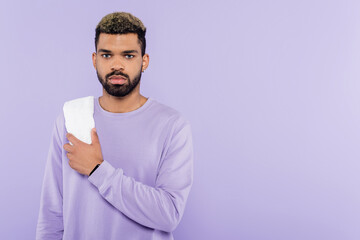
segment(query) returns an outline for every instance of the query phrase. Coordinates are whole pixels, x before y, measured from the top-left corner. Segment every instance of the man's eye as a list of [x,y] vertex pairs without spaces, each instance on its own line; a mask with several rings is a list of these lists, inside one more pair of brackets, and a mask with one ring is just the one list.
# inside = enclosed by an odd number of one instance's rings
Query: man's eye
[[130,55],[128,54],[124,56],[126,57],[124,58],[130,59],[134,57],[134,55]]
[[106,58],[110,58],[111,55],[109,54],[102,54],[102,57]]

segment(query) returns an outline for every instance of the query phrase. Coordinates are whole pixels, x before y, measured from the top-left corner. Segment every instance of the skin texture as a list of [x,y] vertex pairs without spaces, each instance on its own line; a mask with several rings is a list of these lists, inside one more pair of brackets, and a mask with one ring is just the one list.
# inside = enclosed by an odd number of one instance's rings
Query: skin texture
[[[122,85],[113,85],[108,82],[104,82],[116,90],[116,88],[124,88],[132,82],[134,82],[141,72],[147,68],[149,63],[149,55],[145,54],[141,57],[141,48],[136,33],[120,34],[109,34],[101,33],[99,37],[97,48],[97,52],[92,54],[93,65],[97,72],[99,81],[108,81],[108,77],[113,73],[122,77],[126,76],[127,82]],[[85,143],[78,139],[70,133],[66,134],[67,139],[74,145],[67,143],[62,147],[68,152],[69,166],[81,174],[89,175],[96,165],[103,163],[103,158],[101,150],[101,146],[95,128],[93,128],[91,134],[92,140],[92,144]],[[121,113],[133,111],[142,106],[148,100],[140,94],[140,81],[133,90],[125,96],[119,97],[111,95],[103,88],[103,94],[99,99],[99,103],[104,110],[115,113]]]
[[[94,67],[97,71],[98,76],[104,79],[107,74],[116,71],[120,71],[128,75],[131,80],[138,75],[141,70],[143,71],[148,67],[149,61],[149,55],[145,54],[141,57],[141,49],[136,33],[120,34],[115,35],[100,33],[97,49],[97,53],[93,53],[92,58]],[[147,100],[144,96],[140,95],[140,83],[131,93],[123,97],[117,97],[110,95],[103,87],[103,96],[98,99],[102,108],[110,112],[120,113],[133,111],[143,105]],[[134,53],[128,54],[124,51],[132,51],[132,50],[137,51]],[[101,51],[102,49],[111,51],[111,53],[106,53]],[[127,55],[133,55],[132,59]]]
[[98,136],[95,128],[92,128],[91,135],[92,143],[90,144],[85,143],[78,139],[68,132],[66,136],[73,145],[67,144],[64,145],[64,149],[68,152],[67,155],[69,162],[70,167],[77,171],[81,174],[85,175],[89,175],[94,168],[97,164],[101,164],[103,162],[103,158],[100,144]]

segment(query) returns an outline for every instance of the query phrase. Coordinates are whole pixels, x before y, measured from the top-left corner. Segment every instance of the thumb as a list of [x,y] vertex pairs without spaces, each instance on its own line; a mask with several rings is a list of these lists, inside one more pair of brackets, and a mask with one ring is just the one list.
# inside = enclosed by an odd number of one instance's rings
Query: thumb
[[99,143],[99,139],[96,131],[96,128],[92,128],[91,133],[91,137],[92,143]]

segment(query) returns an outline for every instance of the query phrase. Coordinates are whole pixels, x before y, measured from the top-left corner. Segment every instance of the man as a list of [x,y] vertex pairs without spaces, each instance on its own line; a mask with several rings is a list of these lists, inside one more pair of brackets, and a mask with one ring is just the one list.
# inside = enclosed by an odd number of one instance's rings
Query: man
[[94,110],[93,117],[96,127],[91,132],[91,144],[87,144],[68,132],[65,126],[66,119],[62,113],[56,118],[45,171],[37,230],[36,239],[72,239],[76,240],[89,239],[103,240],[110,239],[173,239],[172,233],[181,219],[192,183],[193,169],[193,150],[190,125],[177,111],[158,102],[151,98],[146,98],[140,94],[140,81],[142,72],[149,66],[149,56],[145,52],[146,44],[145,37],[146,29],[139,19],[128,13],[118,12],[105,16],[96,27],[95,47],[96,51],[92,56],[94,66],[99,80],[103,87],[103,96],[94,99]]

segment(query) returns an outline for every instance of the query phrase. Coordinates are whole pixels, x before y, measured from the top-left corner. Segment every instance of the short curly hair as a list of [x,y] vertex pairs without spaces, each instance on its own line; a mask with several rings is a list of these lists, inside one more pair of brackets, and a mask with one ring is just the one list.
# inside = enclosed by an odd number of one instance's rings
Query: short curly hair
[[99,39],[100,33],[113,34],[119,34],[136,33],[140,44],[142,57],[144,56],[146,47],[146,40],[145,36],[146,32],[146,29],[141,20],[129,13],[125,12],[115,12],[107,15],[103,17],[96,27],[95,32],[95,49],[97,52],[97,46]]

